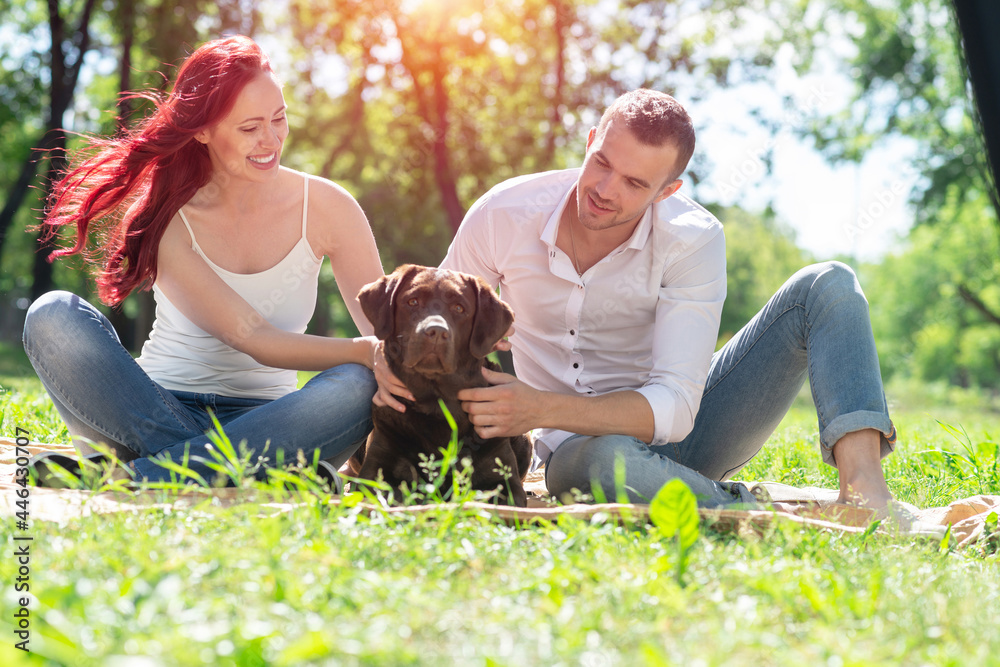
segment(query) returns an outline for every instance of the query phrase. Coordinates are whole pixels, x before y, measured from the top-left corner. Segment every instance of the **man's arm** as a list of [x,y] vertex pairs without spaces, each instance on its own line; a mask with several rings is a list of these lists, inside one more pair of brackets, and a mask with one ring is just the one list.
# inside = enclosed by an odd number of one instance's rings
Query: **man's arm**
[[653,325],[652,368],[646,383],[631,389],[592,395],[538,391],[508,375],[486,372],[487,380],[494,386],[460,392],[459,396],[482,437],[517,434],[537,428],[549,428],[585,435],[623,434],[654,444],[679,441],[690,432],[697,414],[718,332],[718,324],[726,289],[724,236],[720,232],[675,260],[664,277]]
[[458,395],[479,436],[485,438],[513,436],[525,433],[535,428],[551,428],[589,435],[621,434],[633,436],[648,443],[654,438],[654,414],[647,399],[635,391],[618,391],[596,396],[568,395],[534,389],[510,375],[484,369],[483,374],[492,386],[461,390]]

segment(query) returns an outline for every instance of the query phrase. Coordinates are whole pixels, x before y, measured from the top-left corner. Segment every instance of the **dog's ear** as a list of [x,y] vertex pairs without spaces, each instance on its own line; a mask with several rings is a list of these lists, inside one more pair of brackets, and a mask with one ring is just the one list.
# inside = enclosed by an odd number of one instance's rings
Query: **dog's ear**
[[402,265],[390,274],[383,276],[377,280],[364,286],[358,294],[358,300],[366,317],[373,324],[375,336],[381,340],[385,340],[393,334],[395,323],[395,298],[400,286],[405,283],[415,266],[410,265]]
[[484,358],[492,351],[495,343],[501,339],[510,327],[514,320],[513,312],[509,306],[500,299],[487,283],[478,277],[468,276],[467,281],[476,294],[476,311],[473,322],[469,346],[471,354],[477,358]]

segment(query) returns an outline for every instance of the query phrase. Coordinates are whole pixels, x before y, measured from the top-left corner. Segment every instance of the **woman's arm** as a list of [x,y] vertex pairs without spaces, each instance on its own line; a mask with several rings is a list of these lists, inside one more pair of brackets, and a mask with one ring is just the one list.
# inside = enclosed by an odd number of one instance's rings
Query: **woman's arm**
[[343,188],[327,180],[312,178],[310,193],[308,230],[307,234],[317,256],[328,256],[340,292],[355,323],[362,335],[371,335],[374,330],[363,313],[357,296],[363,286],[380,278],[384,273],[370,224],[357,201]]
[[273,326],[219,277],[193,249],[186,229],[178,216],[168,226],[158,248],[157,284],[169,300],[197,326],[218,339],[266,366],[298,370],[323,370],[344,363],[359,363],[372,368],[374,347],[377,342],[373,337],[338,339],[288,332]]

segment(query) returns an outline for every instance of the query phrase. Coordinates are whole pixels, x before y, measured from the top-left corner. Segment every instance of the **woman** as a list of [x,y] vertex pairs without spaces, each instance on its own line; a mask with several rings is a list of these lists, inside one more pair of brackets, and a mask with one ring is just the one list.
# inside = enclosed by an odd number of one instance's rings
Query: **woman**
[[[214,474],[208,436],[214,414],[235,446],[245,441],[254,461],[266,465],[327,458],[338,468],[370,430],[370,405],[376,386],[371,370],[376,339],[353,294],[383,274],[371,228],[356,201],[338,185],[279,166],[288,127],[282,90],[262,49],[247,37],[233,37],[204,44],[183,63],[169,97],[135,130],[117,139],[92,140],[93,153],[58,182],[41,228],[50,238],[66,228],[76,228],[76,245],[54,252],[54,257],[86,252],[90,238],[99,244],[89,258],[100,262],[97,283],[101,301],[116,306],[134,289],[153,286],[157,319],[137,361],[122,347],[109,321],[83,299],[65,292],[53,292],[36,301],[28,311],[24,332],[24,348],[74,438],[107,443],[128,461],[134,477],[154,481],[169,479],[172,471],[158,464],[166,459],[183,463],[210,484]],[[319,269],[326,255],[354,321],[365,337],[337,339],[303,334],[315,307]],[[78,473],[76,462],[50,457],[34,462],[38,474],[54,463]],[[321,372],[296,391],[297,370]]]

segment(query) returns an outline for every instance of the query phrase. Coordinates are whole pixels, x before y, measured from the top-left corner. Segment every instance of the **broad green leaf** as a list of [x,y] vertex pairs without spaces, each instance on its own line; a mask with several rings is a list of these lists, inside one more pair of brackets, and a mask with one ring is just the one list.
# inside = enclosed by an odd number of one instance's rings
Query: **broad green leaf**
[[663,486],[654,497],[650,506],[650,519],[660,532],[666,537],[679,536],[681,548],[685,551],[694,544],[699,534],[699,518],[695,495],[681,479],[673,479]]

